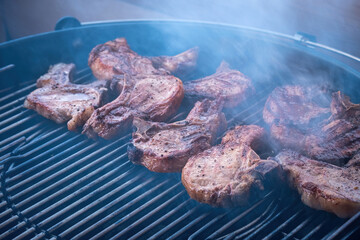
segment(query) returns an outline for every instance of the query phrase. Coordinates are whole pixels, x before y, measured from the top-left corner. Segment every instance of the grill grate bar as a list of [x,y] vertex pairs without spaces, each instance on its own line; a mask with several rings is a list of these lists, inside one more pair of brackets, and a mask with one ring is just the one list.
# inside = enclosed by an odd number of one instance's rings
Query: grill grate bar
[[[58,177],[62,174],[68,172],[76,166],[80,165],[91,158],[95,155],[103,151],[108,147],[115,145],[118,141],[106,146],[101,148],[97,150],[77,161],[69,165],[53,174],[49,176],[44,180],[37,183],[30,188],[26,189],[15,195],[14,194],[14,199],[15,199],[25,194],[24,193],[32,190],[32,188],[38,187],[43,185],[47,186],[47,187],[18,204],[19,207],[39,196],[40,196],[50,190],[60,186],[67,181],[72,178],[79,174],[86,169],[88,169],[104,160],[109,155],[114,153],[116,150],[113,151],[98,159],[94,161],[82,168],[70,174],[63,178],[59,181],[54,184],[51,184],[50,181],[56,177]],[[93,143],[67,158],[63,161],[69,161],[77,157],[82,153],[86,152],[94,147],[98,145],[98,143]]]
[[309,221],[314,220],[312,219],[314,218],[310,217],[306,219],[302,222],[289,233],[282,239],[285,240],[289,239],[306,225]]
[[[59,128],[53,129],[44,127],[36,136],[36,139],[35,136],[26,138],[26,144],[25,144],[17,149],[16,153],[20,152],[24,152],[25,150],[26,149],[44,140],[45,138],[50,137],[50,140],[46,141],[46,143],[53,140],[55,137],[51,135],[53,135],[64,130],[63,128]],[[25,155],[24,153],[23,156],[27,156],[29,155],[27,151]],[[66,132],[68,132],[67,130]],[[30,149],[29,151],[31,151]]]
[[36,232],[35,228],[31,227],[32,228],[29,228],[25,231],[13,239],[16,240],[23,239],[31,234],[35,234],[35,230]]
[[339,228],[333,233],[329,236],[329,240],[335,239],[340,235],[348,228],[355,223],[360,221],[360,212],[359,212],[356,214],[346,222]]
[[[42,190],[23,201],[17,204],[17,207],[21,207],[27,203],[35,198],[40,196],[50,190],[56,187],[59,187],[60,184],[62,184],[72,177],[75,174],[72,174],[64,178],[60,181],[55,184],[52,184],[49,182],[69,170],[75,166],[79,165],[83,162],[75,162],[67,167],[53,174],[48,177],[43,181],[39,182],[24,190],[14,195],[12,199],[15,200],[23,196],[36,188],[38,188],[44,185],[45,184],[49,183],[46,188]],[[95,144],[91,144],[93,145],[89,145],[86,149],[84,147],[84,152],[86,152],[86,150],[90,149],[95,146],[97,145]],[[72,156],[65,159],[65,160],[69,161],[76,157],[77,156]],[[43,174],[38,174],[36,175],[40,176]],[[24,182],[28,182],[27,180]],[[46,171],[43,172],[46,173]]]
[[14,128],[19,126],[20,125],[24,124],[28,121],[35,117],[36,115],[37,114],[33,114],[27,117],[21,119],[23,120],[20,120],[8,126],[3,128],[0,130],[0,134],[3,134],[8,131]]
[[[46,153],[41,151],[45,150],[43,149],[57,142],[61,142],[62,140],[68,136],[70,137],[71,133],[70,132],[66,132],[62,134],[56,137],[57,136],[54,136],[49,140],[35,148],[26,152],[27,153],[17,155],[16,157],[20,158],[24,158],[30,156],[39,151],[41,153],[34,158],[40,158],[47,154]],[[80,138],[80,136],[75,136],[54,147],[55,150],[60,148],[61,147],[66,143],[76,139],[76,138]],[[15,171],[19,168],[25,167],[22,165],[28,164],[30,163],[26,162],[21,164],[20,164],[12,170],[8,171],[7,175],[9,175],[12,173],[11,172]],[[15,154],[19,152],[22,148],[24,146],[20,146],[17,150],[13,152]],[[13,180],[17,180],[16,178]]]
[[[80,210],[75,212],[69,216],[59,223],[49,228],[49,231],[54,231],[70,220],[73,219],[84,212],[94,207],[98,204],[116,194],[131,184],[142,178],[145,174],[141,174],[129,180],[115,189],[103,196],[98,199],[100,200],[95,201],[88,205],[84,208]],[[116,178],[112,180],[100,188],[86,196],[85,196],[67,207],[69,210],[73,207],[86,200],[89,195],[94,195],[99,193],[105,190],[118,181],[126,177],[131,173],[132,169],[130,169]],[[139,186],[135,187],[122,196],[116,199],[116,201],[112,201],[112,204],[115,204],[129,196],[141,188],[141,186],[145,186],[152,180],[148,178],[148,180],[144,182]],[[107,210],[103,207],[97,211],[98,214]],[[87,223],[83,220],[75,225],[80,225]],[[75,224],[70,228],[74,229]],[[65,235],[64,233],[59,236]],[[105,207],[109,206],[109,204]],[[71,229],[69,228],[67,231]]]
[[[7,209],[1,213],[0,214],[0,219],[2,219],[6,217],[7,216],[11,215],[13,211],[11,211],[13,210],[9,208]],[[2,206],[6,205],[6,202],[2,202],[1,206],[2,204]]]
[[[123,230],[114,236],[113,238],[120,238],[125,234],[136,227],[143,222],[153,216],[161,210],[165,209],[168,206],[178,198],[182,195],[186,194],[185,193],[184,189],[172,197],[142,217],[135,222],[131,224],[132,225]],[[176,187],[179,185],[177,184],[172,187]]]
[[210,221],[206,223],[206,224],[195,232],[190,236],[189,236],[188,240],[192,240],[197,238],[197,236],[201,234],[203,231],[207,229],[216,222],[223,218],[226,214],[230,212],[231,211],[227,211],[227,212],[217,216]]
[[[256,218],[252,221],[246,225],[238,229],[233,232],[222,237],[223,238],[226,240],[229,240],[234,238],[235,236],[239,238],[241,236],[245,236],[257,229],[259,227],[269,219],[272,217],[276,210],[277,210],[278,206],[273,200],[266,209],[260,216]],[[240,235],[238,235],[238,234],[247,229],[250,229]],[[266,217],[265,218],[265,219],[262,218]]]
[[15,123],[19,121],[19,119],[21,119],[25,116],[29,114],[31,111],[27,109],[23,111],[21,111],[21,112],[11,116],[12,117],[7,118],[4,120],[0,122],[0,128],[12,122],[16,122]]
[[[278,210],[279,209],[279,205],[277,204],[270,204],[263,214],[245,226],[235,231],[227,236],[225,234],[226,238],[224,239],[233,239],[235,236],[235,239],[240,239],[246,236],[260,228],[260,227],[272,218]],[[268,212],[268,216],[264,217],[266,218],[262,220],[262,219]],[[242,233],[242,231],[246,230],[247,228],[248,230]],[[254,225],[253,229],[249,227],[253,227],[252,226]],[[274,207],[272,210],[271,207]],[[238,235],[240,233],[241,233],[242,234]],[[258,224],[256,223],[259,222]]]
[[[50,232],[54,231],[71,219],[73,219],[77,216],[88,210],[105,200],[114,195],[127,186],[132,183],[140,179],[145,174],[140,174],[139,176],[130,180],[124,184],[120,186],[99,198],[99,200],[95,201],[83,208],[75,212],[66,218],[65,220],[61,221],[48,229],[49,233]],[[84,196],[84,197],[73,203],[44,221],[38,224],[40,227],[44,225],[63,214],[65,212],[72,209],[72,208],[80,203],[85,200],[88,196]],[[99,193],[105,190],[118,181],[129,175],[133,169],[128,170],[128,171],[116,178],[107,183],[103,186],[90,193],[89,196],[94,196]],[[136,192],[137,190],[151,182],[152,178],[147,180],[135,187],[124,195],[128,196],[132,193]],[[122,195],[121,197],[117,199],[123,199]]]
[[10,235],[15,233],[18,232],[18,231],[26,226],[26,223],[22,221],[20,222],[15,226],[8,230],[4,233],[0,235],[0,239],[7,239],[9,236]]
[[22,110],[23,110],[23,106],[21,105],[16,107],[15,107],[6,112],[5,112],[1,114],[0,115],[0,119],[4,118],[10,115],[11,116],[13,116],[17,111]]
[[[109,209],[115,205],[119,202],[126,199],[128,197],[137,191],[141,189],[139,188],[146,185],[151,182],[149,181],[152,179],[149,179],[144,182],[142,182],[140,186],[136,186],[122,195],[116,199],[112,201],[100,209],[99,209],[87,217],[87,218],[70,228],[75,230],[77,226],[85,224],[86,222],[103,213],[108,209]],[[126,182],[119,187],[110,192],[107,197],[117,193],[131,184],[142,178],[145,174],[143,173],[139,175],[137,175]],[[77,234],[74,238],[78,239],[79,238],[83,238],[83,236],[87,234],[99,226],[101,224],[95,223],[97,224],[94,224],[89,228],[84,229],[83,231]],[[69,228],[68,230],[62,233],[61,236],[64,236],[70,232],[71,232]],[[117,178],[110,182],[112,183],[118,181],[118,178]],[[128,169],[127,173],[131,171],[129,170]],[[105,199],[105,197],[102,198]]]
[[311,238],[317,231],[321,229],[324,224],[324,222],[322,222],[314,228],[306,235],[302,238],[302,240],[306,240]]
[[[151,194],[166,184],[170,182],[170,180],[165,180],[167,181],[162,182],[154,187],[145,191],[145,192],[131,201],[126,204],[122,206],[111,214],[107,216],[98,223],[97,225],[101,224],[111,219],[111,217],[117,216],[119,214],[131,206],[135,204],[145,197]],[[127,217],[122,218],[106,228],[91,238],[92,239],[100,239],[107,233],[115,228],[119,223],[123,223],[131,216],[127,215],[125,216]],[[147,204],[149,203],[148,201]]]
[[[51,170],[55,169],[59,166],[71,160],[72,156],[70,156],[45,169],[41,170],[40,167],[44,165],[45,166],[49,162],[54,159],[65,154],[65,153],[70,152],[78,147],[83,145],[90,141],[84,141],[86,142],[81,142],[77,144],[58,154],[48,159],[47,162],[42,162],[38,165],[36,165],[32,168],[25,171],[21,174],[16,175],[9,179],[7,183],[9,186],[7,189],[8,192],[14,192],[19,188],[23,187],[23,184],[27,184],[38,178],[42,176]],[[53,148],[52,150],[62,149],[63,146],[65,146],[78,138],[79,137],[73,137],[57,147]],[[41,157],[48,154],[48,152],[45,152],[32,159],[32,162],[38,159],[41,160]],[[84,149],[83,152],[97,145],[98,144],[94,143]],[[29,176],[32,171],[40,169],[36,174]],[[19,196],[15,195],[12,197],[15,199]],[[18,170],[18,168],[14,168],[13,171]],[[31,191],[32,188],[29,189],[24,191]],[[14,181],[15,185],[10,186]],[[30,163],[26,162],[26,164],[28,165]],[[18,193],[20,197],[22,194]],[[41,185],[41,182],[37,183]],[[34,185],[31,187],[35,187]],[[22,192],[25,194],[26,192]]]
[[[56,197],[64,193],[68,192],[72,189],[86,181],[97,174],[102,173],[100,172],[109,166],[112,165],[125,157],[126,156],[122,155],[116,158],[97,169],[79,179],[71,184],[49,196],[41,201],[31,206],[31,208],[26,209],[22,212],[27,215],[29,211],[32,211],[37,208]],[[45,209],[42,210],[30,219],[35,220],[40,216],[47,213],[49,211],[60,205],[64,202],[68,200],[73,198],[83,192],[94,187],[98,183],[102,181],[110,176],[119,169],[123,168],[128,163],[124,163],[110,171],[98,178],[96,180],[81,188],[75,192],[60,200],[60,199],[54,204]]]
[[197,224],[204,219],[204,218],[209,217],[210,213],[203,213],[203,214],[199,216],[194,219],[184,227],[179,230],[169,237],[167,238],[170,239],[176,239],[176,238],[181,236],[181,235],[186,233],[190,228]]
[[264,238],[264,240],[270,239],[278,232],[285,227],[294,219],[301,213],[302,209],[294,214],[283,223],[279,226],[273,231]]
[[[360,226],[356,226],[353,230],[351,230],[342,238],[341,239],[341,240],[345,240],[351,237],[356,231],[360,229]],[[358,234],[357,238],[359,236]],[[356,237],[355,235],[354,237]]]
[[10,142],[16,141],[13,139],[18,139],[16,138],[22,139],[26,139],[24,135],[25,135],[30,132],[37,129],[42,125],[43,125],[43,122],[40,122],[40,123],[33,125],[33,126],[21,131],[16,134],[12,135],[12,136],[7,138],[0,142],[0,146],[2,146],[6,144],[13,144]]
[[243,212],[237,217],[233,219],[223,226],[216,231],[207,238],[211,238],[209,239],[215,238],[220,234],[230,227],[235,223],[255,209],[267,200],[273,195],[274,195],[274,191],[269,192],[271,193],[266,194],[263,199],[262,199]]
[[182,216],[178,218],[174,221],[173,221],[164,228],[159,231],[148,239],[157,239],[166,232],[170,229],[177,225],[177,224],[185,219],[199,209],[198,205],[197,207],[194,208],[186,212]]
[[[14,223],[15,222],[20,220],[19,217],[20,216],[15,215],[13,216],[7,220],[7,221],[0,224],[0,229],[6,229],[7,226]],[[2,230],[1,232],[3,232]]]
[[292,204],[292,205],[286,207],[281,210],[267,222],[260,227],[250,235],[244,239],[247,239],[245,240],[250,239],[266,227],[273,222],[278,218],[284,213],[286,213],[289,209],[293,209],[292,207],[294,206],[291,206],[296,204]]
[[182,208],[186,206],[190,201],[190,199],[187,199],[187,200],[183,202],[173,209],[171,210],[167,213],[149,225],[130,238],[129,239],[129,240],[138,238],[142,235],[148,231],[152,228],[159,225],[159,224],[167,218],[174,214]]

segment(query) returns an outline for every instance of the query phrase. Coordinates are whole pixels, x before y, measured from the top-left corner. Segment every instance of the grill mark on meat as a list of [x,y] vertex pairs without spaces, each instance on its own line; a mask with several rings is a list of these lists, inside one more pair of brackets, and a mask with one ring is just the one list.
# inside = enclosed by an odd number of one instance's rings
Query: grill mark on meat
[[[135,118],[133,124],[137,129],[133,134],[132,146],[128,148],[128,154],[129,158],[133,163],[142,165],[152,171],[159,172],[179,172],[187,162],[188,158],[210,147],[214,144],[217,136],[225,130],[226,126],[225,115],[221,112],[223,104],[221,100],[215,101],[205,100],[201,102],[197,102],[185,120],[180,121],[168,124],[145,121],[141,119]],[[143,154],[135,154],[140,151]]]

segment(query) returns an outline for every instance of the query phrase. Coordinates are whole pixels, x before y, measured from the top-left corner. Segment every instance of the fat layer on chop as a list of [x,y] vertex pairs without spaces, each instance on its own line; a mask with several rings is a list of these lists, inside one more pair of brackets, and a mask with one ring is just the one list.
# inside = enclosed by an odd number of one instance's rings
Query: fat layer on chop
[[190,158],[182,171],[182,182],[191,198],[201,202],[220,207],[232,207],[246,204],[250,199],[258,197],[264,193],[266,188],[281,175],[279,164],[272,160],[262,160],[252,148],[252,146],[259,147],[263,141],[265,136],[265,132],[263,128],[253,125],[246,126],[238,126],[228,132],[224,137],[221,143]]
[[226,120],[224,114],[221,112],[222,108],[222,100],[216,101],[205,100],[201,102],[197,102],[185,120],[167,124],[163,123],[146,121],[138,118],[134,119],[133,124],[137,130],[133,134],[132,144],[128,148],[128,154],[129,158],[133,163],[142,165],[152,171],[159,172],[180,172],[190,157],[204,150],[209,148],[214,144],[216,137],[226,129]]
[[103,81],[99,81],[89,84],[84,85],[71,83],[72,79],[72,74],[75,70],[75,65],[61,63],[50,67],[49,72],[38,79],[37,84],[40,87],[28,95],[24,103],[24,107],[35,110],[41,115],[58,123],[63,123],[67,122],[68,129],[74,131],[83,126],[95,109],[101,106],[108,101],[109,91],[108,93],[109,82]]
[[195,80],[184,83],[185,95],[190,98],[211,98],[209,99],[223,98],[225,102],[224,107],[232,107],[236,106],[245,100],[255,92],[254,88],[250,79],[240,72],[236,70],[229,68],[229,64],[223,61],[220,65],[215,73],[209,76]]
[[123,89],[121,93],[116,99],[100,108],[95,111],[85,125],[83,132],[92,138],[99,136],[106,139],[110,139],[121,136],[130,129],[134,117],[154,121],[164,121],[176,112],[181,103],[184,95],[183,86],[181,80],[171,75],[139,75],[133,76],[125,75],[123,79]]
[[289,150],[285,151],[281,152],[272,160],[276,160],[282,167],[287,177],[288,183],[298,191],[301,196],[301,200],[307,205],[313,208],[323,210],[334,213],[339,217],[346,218],[350,217],[357,213],[360,209],[360,157],[355,158],[342,168],[331,164],[310,159],[296,152]]

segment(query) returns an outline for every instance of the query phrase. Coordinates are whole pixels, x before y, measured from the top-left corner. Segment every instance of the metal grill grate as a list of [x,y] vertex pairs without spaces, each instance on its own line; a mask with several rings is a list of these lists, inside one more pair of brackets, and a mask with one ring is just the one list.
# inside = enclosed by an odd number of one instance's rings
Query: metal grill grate
[[[131,164],[127,158],[126,149],[131,135],[125,136],[115,141],[93,141],[77,133],[69,132],[66,127],[57,125],[22,106],[25,96],[35,89],[35,84],[28,84],[19,89],[6,89],[1,92],[0,105],[0,161],[1,181],[0,204],[0,239],[97,239],[101,238],[116,239],[161,239],[165,238],[176,239],[297,239],[356,238],[360,233],[360,213],[349,220],[340,219],[331,214],[310,209],[302,204],[295,193],[287,190],[269,192],[264,198],[245,207],[233,209],[215,209],[190,199],[180,182],[180,174],[159,174],[150,172],[142,167]],[[247,107],[228,114],[229,126],[241,123],[260,123],[261,110],[267,95],[260,92]],[[83,83],[92,79],[89,68],[76,73],[76,82]],[[173,120],[182,118],[187,114],[181,111]]]

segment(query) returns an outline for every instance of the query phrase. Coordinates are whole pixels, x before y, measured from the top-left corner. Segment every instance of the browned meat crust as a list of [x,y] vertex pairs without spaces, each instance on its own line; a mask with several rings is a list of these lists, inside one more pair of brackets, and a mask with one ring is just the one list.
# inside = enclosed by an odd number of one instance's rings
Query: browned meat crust
[[305,87],[294,85],[296,86],[284,86],[275,88],[268,98],[263,111],[263,115],[264,121],[270,125],[274,123],[281,125],[305,126],[306,129],[310,123],[328,118],[330,112],[330,108],[325,108],[320,106],[315,99],[320,95],[323,94],[317,87]]
[[193,48],[186,51],[175,56],[164,56],[147,58],[139,55],[130,48],[125,38],[119,38],[96,46],[90,53],[88,63],[95,77],[99,79],[110,80],[116,75],[120,75],[124,74],[133,75],[141,74],[148,75],[159,74],[166,75],[170,73],[173,74],[180,74],[195,68],[198,54],[198,48]]
[[154,68],[150,59],[141,56],[132,50],[130,48],[125,38],[117,38],[117,39],[98,45],[92,49],[89,55],[88,64],[92,70],[93,74],[97,79],[108,80],[112,80],[115,75],[119,75],[126,74],[130,75],[143,74],[168,74],[164,71],[160,71]]
[[291,151],[283,151],[276,156],[275,160],[280,163],[286,174],[290,185],[296,189],[299,193],[303,202],[307,205],[313,208],[323,210],[334,213],[339,217],[346,218],[350,217],[360,211],[360,168],[359,159],[355,159],[349,163],[344,167],[340,167],[310,159],[295,152]]
[[84,127],[83,133],[85,133],[90,137],[94,138],[97,136],[107,139],[109,139],[121,136],[124,132],[128,131],[132,123],[133,118],[136,117],[153,121],[164,121],[176,112],[182,101],[184,94],[183,86],[181,80],[171,75],[139,75],[133,76],[125,75],[123,79],[124,83],[122,93],[113,101],[96,110],[92,115]]
[[307,137],[305,142],[306,152],[309,157],[328,162],[338,165],[342,165],[346,160],[352,158],[360,149],[360,104],[354,104],[350,102],[350,99],[339,91],[332,94],[331,110],[332,114],[328,121],[321,127],[321,131],[317,131],[311,136]]
[[223,139],[222,143],[200,153],[190,158],[182,171],[182,182],[191,198],[201,202],[215,206],[226,207],[230,207],[247,204],[249,199],[256,198],[263,194],[268,184],[277,179],[280,175],[280,170],[279,166],[275,161],[269,160],[262,160],[250,146],[258,146],[265,136],[265,131],[260,127],[253,125],[247,126],[238,126],[228,132]]
[[[312,101],[316,95],[316,90],[311,90],[298,86],[285,86],[287,87],[275,89],[268,99],[263,112],[264,119],[270,126],[270,131],[273,138],[279,143],[282,148],[289,148],[297,151],[311,158],[331,163],[340,166],[345,164],[345,162],[360,150],[360,130],[359,126],[360,120],[360,105],[351,103],[349,98],[339,92],[333,93],[330,108],[322,108]],[[331,115],[326,112],[331,111]]]
[[[73,84],[71,82],[71,74],[74,70],[75,66],[74,64],[66,64],[60,63],[50,68],[48,73],[39,78],[37,85],[42,87],[37,89],[28,95],[24,104],[25,107],[37,111],[39,114],[60,124],[66,122],[69,130],[74,131],[85,123],[95,109],[103,105],[108,99],[108,88],[109,82],[101,81],[85,85]],[[61,71],[62,67],[65,71]]]
[[202,102],[197,102],[194,107],[185,120],[180,121],[168,124],[166,123],[151,122],[135,118],[133,123],[137,130],[133,135],[132,145],[128,147],[128,154],[129,158],[133,163],[142,165],[152,171],[159,172],[180,172],[190,157],[202,151],[211,147],[214,143],[218,134],[226,129],[226,120],[224,114],[221,112],[222,108],[222,102],[216,101],[205,100]]
[[214,74],[203,78],[187,82],[184,84],[185,92],[186,96],[193,98],[206,98],[215,99],[220,97],[223,98],[225,102],[224,107],[233,107],[239,104],[249,97],[250,95],[254,93],[254,89],[251,80],[239,71],[230,69],[228,64],[223,61]]
[[194,69],[196,66],[198,55],[198,51],[199,51],[198,47],[195,47],[190,49],[175,56],[165,56],[151,57],[150,59],[152,62],[154,67],[158,69],[163,69],[168,72],[174,75],[181,75],[186,73]]

